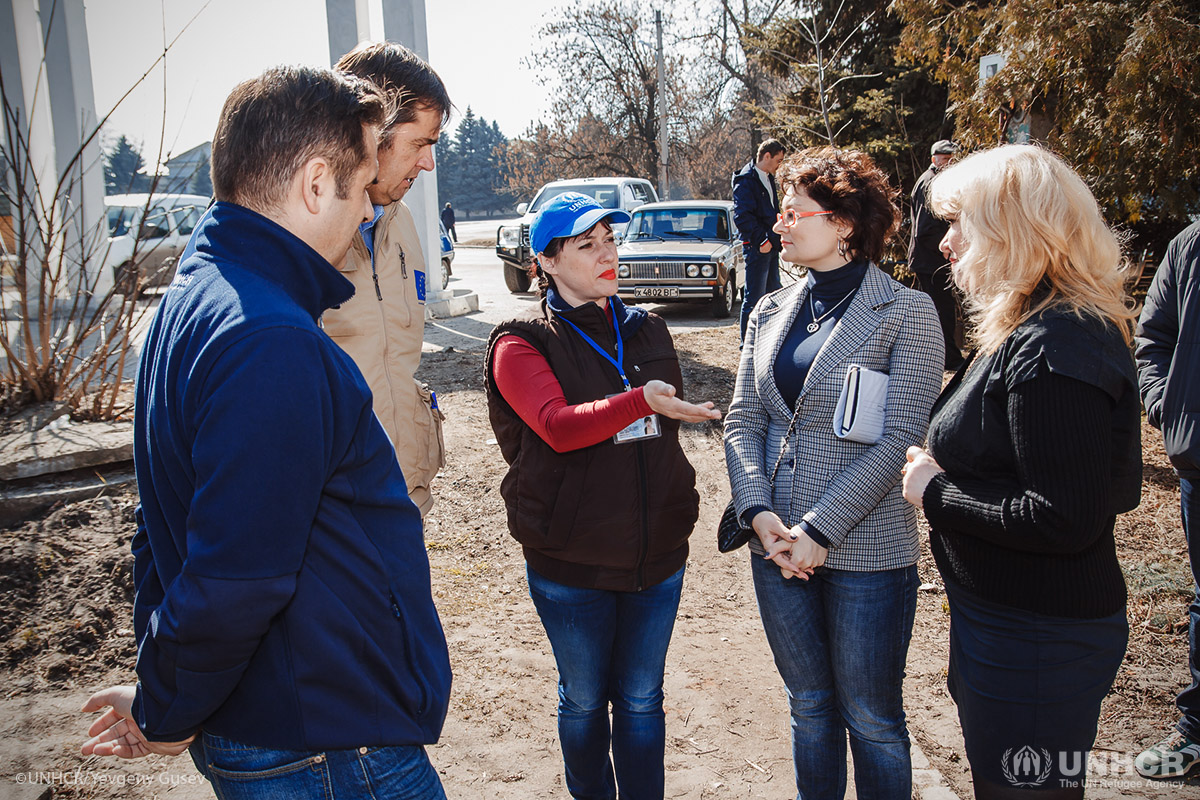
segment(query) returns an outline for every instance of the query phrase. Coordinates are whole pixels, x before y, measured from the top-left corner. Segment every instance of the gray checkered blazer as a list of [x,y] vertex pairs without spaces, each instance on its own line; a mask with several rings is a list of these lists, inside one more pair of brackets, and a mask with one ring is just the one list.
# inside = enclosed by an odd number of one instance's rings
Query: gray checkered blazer
[[[804,519],[832,543],[825,566],[852,571],[884,570],[912,565],[919,557],[915,508],[903,499],[899,478],[907,447],[925,443],[931,408],[940,390],[944,358],[943,336],[934,306],[927,294],[904,287],[871,265],[860,288],[813,363],[797,401],[798,417],[785,454],[781,453],[792,413],[776,386],[773,367],[780,348],[809,295],[805,280],[763,297],[749,318],[734,394],[725,422],[725,448],[731,486],[738,513],[757,505],[771,507],[789,527]],[[833,432],[833,415],[848,365],[853,364],[890,374],[885,431],[879,443],[868,445],[837,438]],[[772,472],[778,459],[780,467],[772,482]]]

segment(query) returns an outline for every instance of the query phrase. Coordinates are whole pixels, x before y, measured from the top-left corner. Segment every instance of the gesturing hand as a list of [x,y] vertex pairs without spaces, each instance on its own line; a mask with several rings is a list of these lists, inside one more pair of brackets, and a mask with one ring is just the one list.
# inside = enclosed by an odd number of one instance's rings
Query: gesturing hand
[[712,402],[693,404],[676,397],[676,387],[661,380],[651,380],[643,388],[643,395],[647,403],[655,412],[671,418],[687,422],[697,422],[720,419],[722,413],[715,408]]
[[135,686],[117,686],[96,692],[90,697],[81,710],[86,713],[107,708],[106,712],[92,723],[88,730],[89,739],[82,745],[81,752],[85,755],[111,755],[128,759],[140,758],[152,753],[164,755],[179,755],[194,741],[195,735],[181,742],[151,742],[147,740],[133,719],[131,710],[136,692]]

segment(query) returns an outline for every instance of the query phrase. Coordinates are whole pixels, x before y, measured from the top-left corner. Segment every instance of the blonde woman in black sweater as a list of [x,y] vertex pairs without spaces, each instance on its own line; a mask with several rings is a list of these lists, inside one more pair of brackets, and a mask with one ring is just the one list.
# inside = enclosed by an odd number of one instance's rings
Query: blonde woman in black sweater
[[1135,367],[1130,348],[1134,313],[1124,291],[1121,250],[1085,183],[1061,159],[1036,146],[1003,146],[975,154],[937,176],[930,189],[931,207],[951,223],[941,246],[973,317],[975,350],[934,405],[927,450],[910,449],[904,479],[904,497],[924,511],[931,527],[931,547],[945,582],[951,613],[949,688],[958,706],[977,798],[1082,798],[1088,753],[1095,739],[1100,702],[1110,688],[1127,644],[1126,591],[1113,540],[1115,516],[1136,507],[1141,495],[1140,409]]

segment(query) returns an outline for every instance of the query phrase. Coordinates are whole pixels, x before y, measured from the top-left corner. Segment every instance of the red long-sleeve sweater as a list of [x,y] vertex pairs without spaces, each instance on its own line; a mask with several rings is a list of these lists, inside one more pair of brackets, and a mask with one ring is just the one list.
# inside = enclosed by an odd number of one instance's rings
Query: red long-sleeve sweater
[[611,437],[637,420],[654,413],[646,401],[642,387],[607,398],[569,406],[560,384],[544,356],[532,345],[520,337],[509,335],[500,337],[495,345],[493,359],[493,375],[501,395],[524,422],[557,452],[561,453],[594,445]]

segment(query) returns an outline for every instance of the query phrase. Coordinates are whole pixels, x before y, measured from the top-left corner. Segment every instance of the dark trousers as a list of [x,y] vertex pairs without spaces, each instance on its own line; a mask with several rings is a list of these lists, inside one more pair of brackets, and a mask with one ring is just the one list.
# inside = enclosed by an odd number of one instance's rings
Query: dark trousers
[[955,289],[952,282],[950,268],[948,264],[936,268],[931,272],[920,272],[916,273],[920,289],[929,295],[933,301],[938,314],[944,337],[946,357],[945,366],[950,369],[957,368],[962,361],[961,349],[958,342],[959,304]]
[[1180,478],[1182,522],[1188,546],[1189,556],[1196,591],[1189,609],[1189,666],[1192,680],[1191,685],[1179,694],[1176,701],[1181,717],[1177,727],[1179,731],[1193,741],[1200,741],[1200,629],[1200,558],[1200,527],[1194,535],[1191,528],[1200,524],[1200,481]]
[[768,253],[760,253],[757,247],[751,247],[747,245],[744,249],[745,273],[745,284],[740,319],[740,340],[744,338],[749,316],[757,302],[766,294],[781,288],[778,253],[775,249]]

